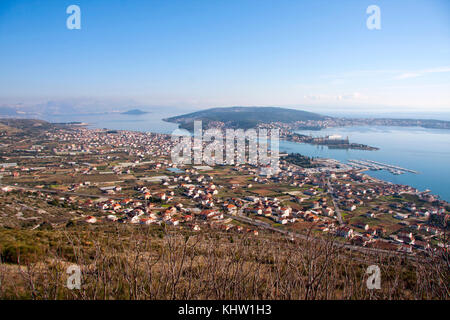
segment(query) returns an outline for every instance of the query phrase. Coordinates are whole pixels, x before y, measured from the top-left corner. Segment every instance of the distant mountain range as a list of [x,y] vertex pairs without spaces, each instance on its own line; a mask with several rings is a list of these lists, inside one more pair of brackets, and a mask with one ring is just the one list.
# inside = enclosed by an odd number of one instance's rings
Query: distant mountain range
[[330,119],[331,117],[324,116],[319,114],[305,111],[276,107],[226,107],[224,108],[214,108],[177,116],[164,119],[164,121],[178,123],[182,128],[191,129],[194,120],[200,120],[205,124],[207,124],[215,121],[225,123],[227,127],[236,128],[250,128],[254,127],[259,123],[279,122],[290,123],[297,121],[320,120]]

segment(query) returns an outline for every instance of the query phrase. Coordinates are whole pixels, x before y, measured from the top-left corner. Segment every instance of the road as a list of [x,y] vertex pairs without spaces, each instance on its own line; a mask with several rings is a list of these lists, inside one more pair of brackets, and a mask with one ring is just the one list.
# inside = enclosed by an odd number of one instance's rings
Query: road
[[340,225],[343,225],[344,223],[342,216],[341,211],[337,203],[336,204],[336,199],[334,194],[334,190],[331,184],[330,179],[328,179],[327,182],[328,190],[327,190],[330,195],[332,199],[333,205],[335,209],[335,214],[336,212],[337,219]]
[[[289,231],[278,228],[272,226],[268,223],[260,221],[243,216],[237,216],[226,214],[224,214],[225,217],[233,219],[237,221],[253,225],[264,229],[283,234],[292,238],[294,237],[300,239],[305,240],[309,240],[313,239],[317,241],[326,241],[316,237],[307,236],[303,234],[298,233],[294,231]],[[338,244],[339,247],[347,249],[364,253],[382,253],[390,255],[405,255],[405,253],[388,250],[379,249],[373,248],[369,248],[348,244]],[[408,254],[409,257],[413,257],[413,254]],[[412,258],[413,260],[416,258]]]
[[[268,230],[279,233],[291,237],[295,237],[304,240],[312,239],[310,238],[312,237],[292,231],[288,231],[278,228],[272,226],[268,223],[256,220],[249,218],[242,214],[243,209],[239,216],[224,214],[224,217],[232,218],[232,219],[259,227]],[[100,198],[105,197],[100,195],[83,194],[77,193],[54,190],[34,188],[25,187],[19,186],[15,186],[0,184],[0,187],[10,187],[16,189],[27,191],[34,191],[53,194],[60,194],[70,196],[74,196],[94,198]],[[385,250],[381,249],[369,248],[347,244],[342,244],[341,247],[352,250],[360,252],[369,253],[382,253],[389,254],[404,255],[404,253]],[[120,200],[124,199],[123,197],[109,196],[108,194],[107,198],[112,199]],[[318,241],[325,241],[325,240],[317,238],[312,238]],[[408,254],[410,256],[412,255]]]

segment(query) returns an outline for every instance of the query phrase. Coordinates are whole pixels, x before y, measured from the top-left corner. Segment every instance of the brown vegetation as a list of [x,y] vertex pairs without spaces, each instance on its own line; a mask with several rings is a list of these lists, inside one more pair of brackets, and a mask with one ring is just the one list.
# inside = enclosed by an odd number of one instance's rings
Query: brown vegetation
[[[0,299],[449,299],[448,281],[450,272],[448,255],[418,258],[414,260],[402,256],[371,255],[346,251],[331,239],[293,241],[271,234],[255,237],[242,234],[229,234],[210,229],[195,234],[188,231],[170,230],[163,227],[153,227],[116,225],[94,226],[77,225],[60,230],[43,231],[39,230],[3,230],[1,240]],[[82,283],[80,291],[66,289],[67,267],[72,264],[80,265],[82,272]],[[371,263],[381,267],[381,290],[368,290],[366,284],[366,269]],[[8,242],[5,233],[10,237]],[[17,232],[21,237],[19,242]]]

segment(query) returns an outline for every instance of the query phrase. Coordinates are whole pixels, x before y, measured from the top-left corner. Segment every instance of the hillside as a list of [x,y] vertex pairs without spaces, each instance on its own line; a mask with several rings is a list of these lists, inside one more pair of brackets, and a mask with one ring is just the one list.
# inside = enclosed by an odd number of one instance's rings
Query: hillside
[[[195,233],[184,230],[178,231],[162,226],[133,226],[126,224],[95,226],[72,222],[61,228],[53,228],[49,223],[35,228],[12,229],[0,228],[1,262],[4,277],[0,294],[0,299],[108,299],[115,300],[164,299],[211,299],[215,300],[254,299],[302,299],[307,300],[342,299],[448,299],[442,281],[449,275],[443,260],[438,259],[432,261],[424,259],[417,262],[406,260],[399,256],[368,255],[363,253],[349,254],[330,241],[290,241],[277,234],[263,234],[257,238],[244,233],[233,234],[205,227],[201,232]],[[83,273],[81,290],[68,290],[63,284],[66,280],[65,269],[72,264],[80,265]],[[366,267],[372,264],[379,265],[383,275],[381,289],[374,292],[366,288]],[[28,279],[23,275],[34,275]]]
[[206,124],[215,121],[225,123],[227,127],[236,128],[250,128],[255,126],[259,123],[279,122],[290,123],[297,121],[314,120],[320,120],[330,118],[319,114],[298,110],[276,107],[227,107],[223,108],[214,108],[164,119],[167,122],[179,123],[181,127],[190,129],[194,120],[202,120]]
[[7,134],[13,134],[25,132],[32,132],[38,130],[45,130],[50,128],[53,125],[43,120],[27,119],[0,119],[0,132],[4,132]]
[[[38,137],[45,133],[46,131],[64,127],[66,127],[66,124],[61,124],[51,123],[43,120],[33,119],[18,119],[8,118],[6,119],[0,119],[0,135],[7,137],[12,138],[13,136],[26,138],[30,136]],[[3,140],[3,142],[8,143],[8,140]]]

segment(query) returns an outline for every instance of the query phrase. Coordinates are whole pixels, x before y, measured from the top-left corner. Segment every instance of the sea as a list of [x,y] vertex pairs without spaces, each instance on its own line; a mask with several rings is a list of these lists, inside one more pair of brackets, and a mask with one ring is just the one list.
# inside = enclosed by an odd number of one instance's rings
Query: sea
[[330,149],[326,146],[321,146],[284,141],[280,141],[280,151],[295,152],[312,157],[331,158],[345,163],[349,160],[371,160],[412,170],[418,171],[418,174],[412,173],[405,173],[397,176],[385,170],[379,171],[367,171],[366,173],[376,178],[398,184],[410,185],[422,191],[429,190],[434,194],[439,195],[442,200],[450,201],[450,130],[430,129],[415,127],[363,126],[352,127],[330,128],[318,131],[297,131],[298,133],[316,136],[339,135],[344,138],[348,137],[350,142],[360,143],[380,148],[373,151],[361,150]]
[[[403,184],[413,186],[421,191],[430,190],[432,194],[438,195],[443,200],[450,201],[450,130],[430,129],[415,127],[365,126],[355,126],[353,127],[340,127],[309,131],[302,130],[297,133],[315,136],[338,135],[349,138],[350,142],[360,143],[380,148],[374,151],[357,150],[330,149],[326,146],[321,146],[285,141],[280,141],[280,152],[295,152],[311,157],[331,158],[346,163],[349,159],[360,160],[372,160],[413,170],[419,174],[409,173],[395,175],[387,171],[367,171],[366,173],[374,177],[397,184]],[[170,134],[178,128],[178,124],[168,123],[161,119],[184,113],[180,112],[175,113],[168,110],[158,110],[158,112],[152,112],[140,115],[126,115],[118,113],[50,116],[41,117],[45,120],[52,122],[63,122],[76,121],[88,123],[89,128],[103,128],[119,130],[132,130],[146,132],[166,133]]]

